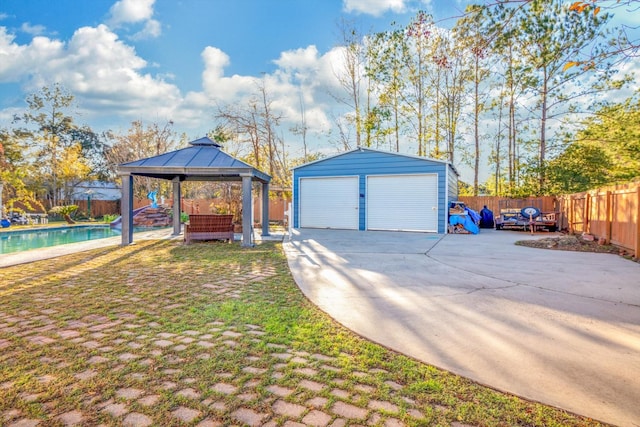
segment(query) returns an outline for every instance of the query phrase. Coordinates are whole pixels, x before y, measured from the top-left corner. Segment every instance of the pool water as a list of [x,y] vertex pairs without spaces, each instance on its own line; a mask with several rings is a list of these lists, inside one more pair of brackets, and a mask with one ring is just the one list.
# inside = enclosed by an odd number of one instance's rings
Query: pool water
[[93,226],[85,226],[63,227],[10,231],[0,232],[0,254],[4,254],[65,244],[112,237],[121,235],[121,231],[117,229],[111,229],[108,225],[102,226],[97,225]]

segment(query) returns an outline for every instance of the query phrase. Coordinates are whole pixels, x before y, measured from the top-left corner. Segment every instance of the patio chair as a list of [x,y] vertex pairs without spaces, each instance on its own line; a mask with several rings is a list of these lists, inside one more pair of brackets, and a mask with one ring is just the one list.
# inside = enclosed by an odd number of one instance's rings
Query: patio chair
[[226,240],[230,243],[234,241],[234,234],[233,215],[197,214],[193,215],[189,215],[189,221],[186,225],[185,229],[184,238],[186,244],[190,244],[193,240]]

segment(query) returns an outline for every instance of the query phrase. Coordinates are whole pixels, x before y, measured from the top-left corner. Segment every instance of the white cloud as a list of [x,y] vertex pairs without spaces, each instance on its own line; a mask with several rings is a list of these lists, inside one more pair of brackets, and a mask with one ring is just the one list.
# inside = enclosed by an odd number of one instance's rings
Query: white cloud
[[20,45],[14,42],[15,36],[8,33],[6,27],[0,27],[0,82],[5,83],[14,82],[25,83],[32,77],[35,72],[50,62],[57,60],[64,45],[59,41],[49,39],[45,37],[35,37],[29,45]]
[[379,16],[388,11],[391,11],[395,13],[402,13],[406,11],[407,7],[405,0],[343,0],[343,9],[348,13],[356,13],[369,14],[375,16]]
[[134,40],[139,40],[150,39],[158,37],[161,35],[162,28],[160,22],[153,19],[149,19],[145,24],[144,28],[140,31],[131,37]]
[[224,77],[224,68],[230,65],[230,60],[228,55],[218,48],[208,46],[203,51],[201,55],[205,65],[202,75],[203,88],[206,95],[212,99],[222,102],[228,102],[244,94],[251,93],[255,88],[255,78],[251,77],[235,75],[228,77]]
[[[283,52],[274,62],[278,68],[272,73],[261,76],[225,75],[225,70],[231,63],[229,56],[219,48],[208,46],[200,53],[203,63],[202,90],[183,94],[173,82],[170,74],[154,75],[147,71],[153,67],[136,53],[135,48],[122,39],[106,25],[80,28],[66,41],[41,36],[33,38],[30,43],[20,44],[15,41],[15,35],[0,25],[0,83],[16,83],[21,85],[25,93],[31,93],[57,82],[61,84],[74,95],[84,123],[91,123],[95,130],[120,126],[125,121],[140,120],[158,122],[172,120],[186,130],[205,131],[212,127],[217,105],[231,105],[246,106],[250,98],[259,94],[259,84],[266,87],[275,114],[282,116],[282,129],[286,130],[300,122],[301,101],[304,105],[309,133],[325,131],[331,127],[329,116],[333,100],[327,93],[326,87],[337,87],[331,62],[341,55],[339,47],[322,56],[314,46]],[[9,112],[0,110],[0,118]]]
[[14,117],[22,114],[23,110],[16,108],[6,108],[8,109],[0,110],[0,126],[11,123]]
[[28,34],[35,36],[43,34],[46,30],[44,26],[40,25],[31,25],[30,23],[26,22],[21,25],[21,31],[22,31]]
[[189,92],[185,97],[181,110],[182,117],[192,122],[203,121],[203,111],[209,111],[209,119],[213,119],[216,106],[234,105],[245,109],[250,99],[259,99],[261,85],[265,88],[273,114],[280,117],[283,130],[300,123],[301,117],[301,101],[304,105],[306,120],[310,132],[327,130],[330,126],[330,122],[325,111],[328,107],[326,103],[329,99],[325,88],[321,86],[324,81],[334,79],[327,64],[328,58],[320,56],[315,46],[283,52],[279,58],[273,62],[279,67],[272,74],[264,74],[260,77],[234,75],[225,77],[224,70],[232,64],[229,56],[219,48],[208,46],[202,51],[201,56],[205,66],[202,75],[203,92]]
[[160,36],[162,31],[162,27],[161,23],[153,18],[155,0],[118,0],[110,9],[110,15],[107,24],[113,28],[120,28],[124,26],[136,24],[144,24],[143,28],[130,37],[134,40],[141,40],[155,38]]
[[153,6],[156,0],[119,0],[111,7],[110,12],[111,16],[109,22],[113,25],[117,26],[121,24],[130,23],[135,23],[145,21],[151,19],[154,11]]
[[336,58],[342,58],[342,48],[335,48],[321,56],[314,45],[304,48],[283,52],[278,60],[273,62],[280,68],[273,74],[278,77],[280,84],[283,88],[278,95],[283,106],[281,107],[289,121],[293,123],[299,122],[301,101],[304,105],[307,124],[312,131],[327,131],[330,127],[330,120],[327,115],[335,101],[327,91],[339,91],[339,83],[336,78],[334,69]]
[[146,61],[136,55],[135,50],[123,42],[103,24],[96,27],[84,27],[76,31],[70,41],[65,57],[49,71],[49,75],[66,86],[75,94],[83,94],[85,101],[107,109],[112,109],[112,113],[119,114],[127,112],[147,116],[147,111],[170,110],[180,99],[180,93],[177,87],[149,74],[143,74],[142,70],[147,66]]
[[[279,67],[277,71],[282,79],[296,84],[302,87],[317,87],[324,79],[321,74],[323,69],[324,59],[320,55],[315,45],[311,45],[306,48],[303,48],[282,52],[279,58],[273,62]],[[309,102],[309,99],[304,100]]]
[[32,92],[55,82],[60,83],[73,94],[85,118],[123,118],[130,120],[138,119],[161,120],[170,119],[183,100],[178,88],[158,77],[144,72],[147,62],[135,54],[135,49],[122,41],[105,24],[94,27],[82,27],[75,32],[67,44],[44,37],[36,37],[27,45],[18,45],[4,27],[0,27],[0,82],[10,82],[22,84],[26,92]]
[[301,48],[294,50],[282,52],[279,59],[278,59],[273,62],[283,69],[292,69],[296,68],[305,69],[313,69],[317,64],[319,51],[315,45],[311,45],[306,48]]

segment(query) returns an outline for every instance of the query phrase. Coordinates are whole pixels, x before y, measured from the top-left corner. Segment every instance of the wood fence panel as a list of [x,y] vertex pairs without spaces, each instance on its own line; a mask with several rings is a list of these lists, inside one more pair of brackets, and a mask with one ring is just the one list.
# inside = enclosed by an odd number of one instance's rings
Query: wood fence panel
[[120,214],[120,200],[91,200],[91,213],[88,212],[88,201],[85,199],[82,200],[76,200],[72,203],[78,206],[78,212],[85,213],[93,218],[99,218],[106,215]]
[[562,212],[568,221],[567,227],[571,233],[579,233],[586,232],[631,252],[637,257],[640,252],[640,182],[607,187],[586,192],[567,195],[559,197]]
[[585,232],[585,218],[588,218],[585,214],[586,194],[584,194],[579,197],[573,198],[571,205],[572,214],[571,219],[570,229],[572,232],[579,233]]
[[611,243],[626,248],[635,249],[635,241],[637,226],[637,222],[634,221],[636,216],[637,206],[637,191],[635,188],[612,193]]
[[[285,199],[281,198],[274,199],[272,197],[269,201],[269,220],[276,222],[284,222],[285,216],[285,212],[289,201]],[[261,214],[262,210],[262,204],[260,199],[254,199],[254,217],[257,222],[260,222],[262,218]]]
[[[515,199],[506,197],[490,196],[460,196],[457,200],[464,202],[466,206],[478,212],[486,205],[496,216],[499,212],[500,208],[499,207],[501,201],[512,200],[524,200],[523,205],[538,205],[541,201],[541,210],[544,212],[559,212],[560,210],[556,198],[552,196],[545,196],[537,198]],[[526,202],[530,200],[530,204]]]
[[[213,214],[222,212],[226,213],[229,209],[228,203],[221,199],[182,199],[182,211],[188,214]],[[289,201],[283,198],[270,198],[269,203],[269,221],[280,222],[284,221],[286,207]],[[261,222],[261,212],[262,203],[260,198],[255,198],[253,203],[254,213],[254,221]],[[149,205],[149,199],[134,199],[133,208],[135,209]],[[240,203],[237,203],[236,206],[232,206],[232,210],[231,214],[237,214],[233,209],[240,209]],[[167,206],[172,206],[172,198],[164,201]]]
[[504,197],[488,196],[460,196],[457,200],[464,202],[466,206],[478,212],[485,206],[495,214],[499,209],[499,201],[508,199]]
[[[182,199],[182,211],[188,214],[210,214],[228,210],[228,205],[223,199]],[[120,200],[91,200],[91,217],[95,218],[99,218],[105,215],[120,215],[121,211],[121,207]],[[270,221],[279,222],[283,222],[285,218],[285,212],[290,201],[285,198],[270,198],[269,203],[269,217]],[[261,212],[262,203],[260,198],[254,198],[254,219],[258,222],[262,221]],[[88,214],[88,199],[72,200],[71,203],[77,205],[79,213]],[[145,198],[134,198],[133,205],[133,210],[150,205],[150,200]],[[15,203],[16,207],[30,212],[32,211],[19,203]],[[172,199],[167,199],[164,204],[168,206],[172,206]],[[240,206],[239,200],[236,206]]]
[[609,221],[608,216],[606,198],[608,194],[600,192],[592,194],[587,193],[586,196],[590,202],[586,217],[587,223],[587,227],[585,227],[585,232],[600,236],[606,235]]

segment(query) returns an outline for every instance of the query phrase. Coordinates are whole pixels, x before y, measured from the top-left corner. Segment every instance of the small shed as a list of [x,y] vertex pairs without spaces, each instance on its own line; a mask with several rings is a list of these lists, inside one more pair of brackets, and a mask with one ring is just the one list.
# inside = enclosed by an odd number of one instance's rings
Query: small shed
[[293,169],[293,228],[333,228],[338,229],[412,231],[440,233],[446,233],[449,201],[456,200],[458,195],[458,173],[452,165],[445,161],[366,148],[360,148],[302,165]]
[[174,236],[181,233],[180,215],[181,211],[181,181],[242,181],[242,211],[243,229],[242,246],[251,246],[253,217],[252,206],[252,181],[262,183],[262,236],[269,236],[269,188],[270,176],[222,151],[220,145],[205,136],[189,143],[188,147],[152,157],[118,165],[118,173],[122,180],[122,246],[129,245],[133,240],[133,176],[144,176],[168,180],[172,181],[173,193],[173,222]]

